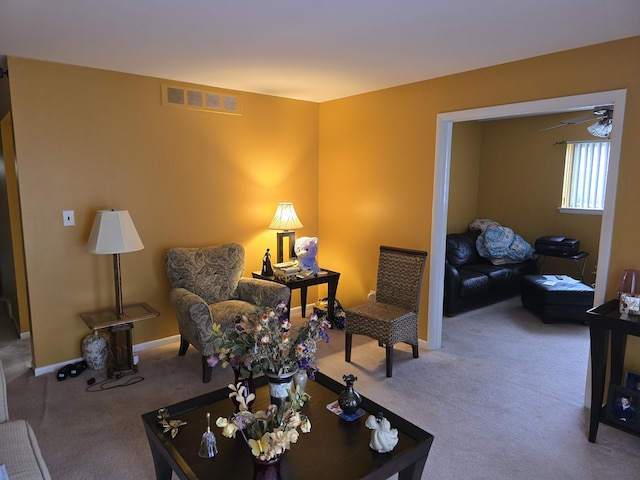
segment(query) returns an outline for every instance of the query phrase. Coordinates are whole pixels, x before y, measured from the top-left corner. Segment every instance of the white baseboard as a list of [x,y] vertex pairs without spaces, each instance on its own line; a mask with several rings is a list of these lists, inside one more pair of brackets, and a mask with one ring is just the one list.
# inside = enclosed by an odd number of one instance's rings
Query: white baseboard
[[175,336],[168,337],[138,344],[134,345],[133,348],[134,353],[152,348],[163,346],[168,344],[175,343],[180,341],[180,335],[173,335]]
[[[133,350],[134,353],[148,349],[173,343],[180,341],[180,335],[175,335],[173,336],[134,345]],[[55,372],[64,366],[72,363],[76,363],[84,359],[80,357],[71,360],[34,369],[34,374],[36,377],[40,375]]]

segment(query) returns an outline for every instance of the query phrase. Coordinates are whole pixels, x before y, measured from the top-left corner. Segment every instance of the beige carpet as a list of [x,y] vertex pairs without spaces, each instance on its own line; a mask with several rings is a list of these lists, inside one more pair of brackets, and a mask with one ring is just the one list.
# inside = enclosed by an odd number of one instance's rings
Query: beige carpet
[[[443,321],[443,349],[430,352],[422,348],[420,359],[412,359],[409,346],[396,347],[394,377],[388,380],[384,373],[384,350],[365,337],[355,337],[351,365],[344,362],[344,332],[332,330],[330,344],[321,346],[320,368],[325,373],[339,380],[345,372],[357,375],[356,389],[434,434],[435,440],[422,478],[446,480],[479,479],[567,479],[640,478],[640,439],[601,424],[596,445],[587,442],[588,414],[583,402],[589,343],[587,326],[572,324],[546,325],[520,306],[518,298]],[[140,418],[140,414],[226,385],[233,378],[229,370],[215,369],[211,385],[201,383],[200,358],[191,348],[186,357],[177,357],[178,344],[139,352],[141,382],[98,392],[86,392],[88,378],[100,379],[95,372],[88,371],[59,383],[52,373],[35,378],[26,366],[24,340],[0,341],[0,357],[7,368],[10,416],[30,420],[54,480],[115,479],[155,479],[152,460]],[[318,446],[317,458],[331,454],[331,445]],[[133,382],[135,377],[125,377],[108,386]]]

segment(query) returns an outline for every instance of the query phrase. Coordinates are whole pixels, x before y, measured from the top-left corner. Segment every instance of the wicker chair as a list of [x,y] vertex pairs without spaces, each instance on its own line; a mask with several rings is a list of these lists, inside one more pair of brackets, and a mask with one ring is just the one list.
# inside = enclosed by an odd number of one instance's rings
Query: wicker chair
[[378,341],[379,345],[386,347],[386,377],[392,377],[393,345],[400,342],[411,344],[414,358],[418,358],[418,315],[421,286],[427,252],[385,246],[381,246],[380,250],[377,276],[376,301],[368,303],[346,310],[345,343],[345,362],[351,362],[352,334],[366,335]]
[[168,276],[172,287],[170,298],[175,311],[181,337],[179,356],[185,355],[189,345],[193,345],[202,355],[203,382],[210,382],[212,369],[207,362],[208,357],[214,353],[212,323],[226,324],[233,321],[239,315],[252,313],[257,307],[256,303],[265,306],[276,306],[279,301],[290,302],[290,289],[285,285],[269,281],[242,277],[245,266],[245,252],[243,246],[236,244],[225,244],[211,247],[195,248],[171,248],[166,254],[166,264]]

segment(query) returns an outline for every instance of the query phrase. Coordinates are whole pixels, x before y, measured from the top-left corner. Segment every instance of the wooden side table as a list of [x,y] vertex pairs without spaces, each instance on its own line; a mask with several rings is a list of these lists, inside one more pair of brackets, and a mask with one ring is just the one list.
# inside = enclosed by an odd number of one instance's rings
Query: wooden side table
[[[252,272],[253,279],[254,278],[276,282],[287,286],[290,290],[301,289],[301,307],[302,317],[306,316],[307,287],[320,284],[327,284],[328,295],[327,318],[329,322],[333,323],[334,313],[334,306],[340,273],[338,272],[324,269],[321,271],[327,274],[319,274],[316,276],[311,275],[302,279],[295,278],[289,281],[283,281],[274,276],[265,276],[258,272]],[[288,306],[290,310],[290,301]]]
[[144,302],[123,306],[123,315],[118,316],[115,308],[105,309],[79,314],[89,328],[95,330],[106,328],[110,331],[110,358],[107,375],[110,379],[114,374],[133,373],[137,372],[137,366],[134,365],[132,336],[133,322],[158,317],[159,312]]
[[[640,435],[637,431],[630,430],[620,425],[607,421],[604,414],[604,409],[611,406],[602,407],[603,402],[607,363],[609,356],[609,366],[610,380],[612,384],[622,385],[627,335],[640,336],[640,316],[630,315],[626,317],[620,314],[618,300],[616,299],[587,311],[591,343],[592,382],[591,387],[591,407],[589,433],[589,442],[596,442],[599,423],[603,422],[614,427],[635,435]],[[609,338],[611,345],[609,349]]]

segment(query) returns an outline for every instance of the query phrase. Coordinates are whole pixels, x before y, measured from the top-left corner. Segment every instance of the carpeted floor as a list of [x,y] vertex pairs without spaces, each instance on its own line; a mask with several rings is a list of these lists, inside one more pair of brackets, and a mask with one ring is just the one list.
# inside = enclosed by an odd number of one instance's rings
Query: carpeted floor
[[[345,372],[357,375],[356,390],[414,422],[436,436],[422,478],[446,480],[471,479],[565,479],[640,478],[640,439],[601,424],[596,445],[587,442],[588,410],[583,407],[589,345],[588,327],[575,324],[543,324],[514,298],[503,303],[444,320],[442,349],[430,352],[421,347],[420,359],[412,359],[410,346],[396,346],[393,379],[385,378],[384,351],[368,338],[355,336],[351,364],[344,363],[344,332],[331,330],[331,343],[321,346],[319,364],[323,372],[339,380]],[[211,384],[201,383],[200,358],[192,348],[185,357],[177,357],[178,343],[139,352],[139,383],[131,376],[102,387],[124,386],[88,393],[86,381],[92,377],[101,380],[96,372],[88,371],[59,383],[52,373],[35,378],[28,368],[28,340],[1,340],[0,355],[7,371],[10,416],[30,420],[54,480],[107,479],[155,479],[152,460],[140,418],[140,414],[226,385],[233,379],[230,370],[215,369]],[[318,446],[317,458],[331,454],[331,445]]]

